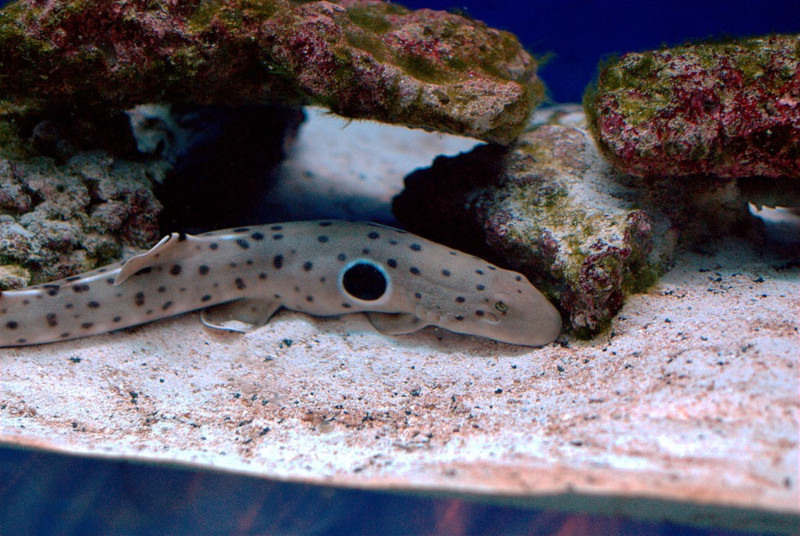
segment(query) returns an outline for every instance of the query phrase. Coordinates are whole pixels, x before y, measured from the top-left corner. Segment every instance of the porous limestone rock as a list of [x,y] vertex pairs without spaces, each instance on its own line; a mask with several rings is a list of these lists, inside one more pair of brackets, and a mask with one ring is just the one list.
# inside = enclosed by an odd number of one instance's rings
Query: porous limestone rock
[[622,306],[625,296],[653,283],[669,261],[675,244],[668,219],[660,212],[641,208],[646,195],[643,188],[623,184],[597,151],[588,132],[580,128],[557,125],[543,125],[523,135],[509,149],[485,144],[469,153],[450,158],[438,157],[431,168],[414,172],[406,180],[406,190],[394,200],[395,215],[411,230],[463,249],[497,260],[523,273],[562,310],[573,330],[587,336],[601,330]]
[[646,188],[622,182],[623,178],[604,161],[587,130],[548,123],[527,132],[508,148],[488,145],[480,146],[471,152],[450,158],[438,157],[431,168],[414,172],[406,180],[406,190],[394,200],[395,214],[410,230],[465,250],[491,258],[522,272],[560,308],[574,331],[580,335],[590,335],[602,330],[621,307],[626,296],[653,284],[673,255],[676,239],[669,220],[660,210],[648,206]]
[[701,175],[712,175],[721,178],[737,178],[753,176],[780,177],[796,180],[800,175],[800,35],[773,35],[764,37],[692,45],[628,54],[611,61],[601,70],[597,86],[586,93],[585,104],[592,130],[604,154],[623,172],[642,177],[678,177],[690,180]]
[[426,9],[415,11],[381,0],[298,1],[294,0],[211,0],[86,2],[81,0],[21,0],[0,10],[0,92],[7,101],[33,100],[42,107],[123,110],[142,103],[159,102],[200,105],[238,105],[280,101],[295,104],[321,104],[341,115],[461,134],[499,143],[508,143],[524,128],[532,107],[543,99],[543,85],[536,76],[536,63],[511,34],[456,14]]
[[20,161],[0,159],[0,283],[0,289],[15,288],[61,278],[117,260],[124,253],[150,246],[159,236],[158,216],[162,208],[152,191],[153,181],[165,171],[164,161],[133,163],[96,151],[77,153],[62,165],[44,156]]

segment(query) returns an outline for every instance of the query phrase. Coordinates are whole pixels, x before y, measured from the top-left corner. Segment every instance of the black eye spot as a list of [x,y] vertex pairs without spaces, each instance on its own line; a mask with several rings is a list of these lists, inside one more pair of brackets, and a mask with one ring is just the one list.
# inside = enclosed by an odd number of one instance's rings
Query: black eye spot
[[173,305],[173,302],[171,301],[166,301],[162,306],[162,310],[166,311],[167,310]]
[[260,241],[264,239],[264,234],[259,232],[255,232],[250,235],[252,239],[256,241]]
[[230,268],[236,268],[238,267],[238,263],[234,262],[230,262],[229,265]]
[[344,262],[347,258],[346,254],[342,253],[341,253],[337,255],[337,260]]
[[183,232],[179,232],[178,241],[181,242],[185,241],[187,237],[187,235]]
[[236,278],[235,281],[235,285],[238,290],[244,290],[246,287],[244,280],[241,278]]
[[480,310],[476,310],[475,313],[476,316],[480,317],[484,315],[485,314],[484,311]]
[[389,244],[392,245],[398,245],[398,241],[393,239],[391,240],[389,240]]
[[387,261],[387,265],[391,268],[396,268],[397,266],[397,261],[394,259],[388,259]]
[[372,231],[367,234],[369,239],[377,239],[381,236],[380,235],[378,232]]
[[208,274],[210,270],[210,268],[206,265],[201,265],[198,269],[198,271],[199,275],[203,276]]
[[487,265],[487,268],[490,270],[497,270],[497,267],[496,267],[492,265]]
[[78,284],[73,287],[73,291],[77,293],[88,291],[90,290],[89,285],[85,284]]
[[81,324],[81,328],[85,329],[89,329],[93,327],[93,323],[90,322],[86,322]]
[[211,300],[211,296],[207,294],[201,297],[201,302],[207,302]]
[[520,281],[522,280],[522,276],[521,275],[517,275],[516,277],[515,275],[515,281],[519,282]]
[[281,269],[283,265],[284,260],[283,256],[279,254],[280,255],[276,255],[273,259],[273,266],[277,269]]
[[319,281],[321,282],[319,283],[325,283],[326,281],[326,277],[322,276],[324,277],[321,277]]
[[456,315],[455,318],[457,321],[463,321],[464,319],[465,318],[461,315]]
[[418,275],[420,274],[420,270],[419,269],[415,267],[411,267],[409,270],[410,273],[414,275]]
[[57,326],[58,322],[57,321],[57,317],[55,313],[49,313],[46,315],[46,319],[49,327],[53,327]]
[[164,293],[166,291],[166,287],[162,286],[161,286],[156,290],[160,293]]
[[236,244],[243,249],[249,249],[250,245],[249,242],[244,239],[236,239]]
[[283,229],[283,226],[279,225],[274,225],[269,228],[274,231],[279,231]]
[[69,337],[70,335],[70,333],[69,332],[65,332],[60,335],[60,338],[64,339]]
[[213,242],[209,244],[209,249],[213,250],[217,250],[219,246],[218,243],[214,242]]
[[105,280],[108,285],[113,285],[115,281],[114,278],[108,278]]
[[318,236],[318,241],[321,243],[325,243],[329,241],[329,237],[325,235],[322,235]]
[[258,277],[259,277],[260,280],[265,280],[269,277],[268,276],[265,272],[261,272]]
[[9,321],[6,323],[6,327],[9,329],[17,329],[19,324],[15,321]]
[[422,294],[418,292],[414,294],[414,295],[416,299],[420,299],[422,298]]
[[26,339],[22,338],[21,338],[16,341],[18,345],[19,344],[24,344],[28,341]]
[[326,221],[319,223],[319,227],[326,227],[332,225],[332,222]]
[[98,308],[100,307],[100,303],[96,301],[91,301],[87,304],[89,308]]
[[443,276],[448,277],[452,274],[451,273],[449,270],[445,269],[441,272]]
[[273,234],[272,237],[275,241],[283,239],[284,235],[282,234]]
[[362,250],[362,254],[367,255],[369,255],[371,251],[369,248],[363,248]]
[[481,284],[479,284],[475,286],[478,291],[482,291],[485,290],[485,285]]
[[477,272],[476,273],[480,275],[484,275],[484,271],[479,269],[475,271]]
[[249,228],[245,227],[240,227],[242,228],[238,228],[234,229],[234,232],[238,233],[242,233],[250,231],[249,230]]
[[464,296],[459,296],[456,298],[456,302],[460,303],[464,303],[466,301]]
[[77,280],[80,279],[80,276],[72,276],[65,279],[66,282],[72,282]]
[[121,321],[121,317],[119,316],[115,316],[113,319],[113,323],[119,323]]
[[313,296],[309,296],[311,295],[307,296],[306,297],[306,301],[309,302],[313,302],[314,299]]
[[422,249],[421,245],[420,245],[416,243],[413,243],[409,246],[411,250],[415,251],[419,251]]
[[345,271],[342,278],[342,286],[347,293],[360,300],[369,301],[377,300],[384,295],[388,287],[388,282],[386,277],[382,271],[371,263],[365,262],[357,262]]
[[306,261],[303,265],[303,270],[307,272],[311,270],[313,267],[313,263],[310,261]]
[[145,296],[143,292],[139,292],[134,296],[135,305],[140,307],[144,305],[145,301]]
[[182,270],[182,266],[178,264],[174,264],[170,269],[170,274],[174,276],[176,276],[180,274]]

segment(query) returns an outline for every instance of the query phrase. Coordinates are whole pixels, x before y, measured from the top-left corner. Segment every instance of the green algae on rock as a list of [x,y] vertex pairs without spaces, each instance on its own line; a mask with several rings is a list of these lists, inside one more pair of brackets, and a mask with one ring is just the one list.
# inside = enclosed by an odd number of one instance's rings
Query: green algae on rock
[[617,173],[602,158],[587,132],[583,129],[558,125],[544,125],[524,134],[510,147],[481,146],[469,153],[450,158],[438,157],[431,168],[412,173],[406,180],[406,190],[394,200],[395,215],[412,231],[425,234],[434,239],[502,262],[523,273],[560,308],[577,334],[587,336],[602,330],[621,307],[626,296],[652,285],[663,271],[674,251],[675,233],[670,228],[670,221],[659,211],[646,208],[646,191],[640,187],[621,184]]
[[601,69],[597,85],[586,92],[585,105],[592,129],[601,148],[619,170],[638,176],[683,176],[712,175],[723,178],[738,178],[752,176],[800,178],[800,35],[774,35],[764,37],[690,45],[625,55],[611,61]]
[[536,76],[536,63],[512,35],[455,14],[430,10],[410,11],[398,5],[377,0],[350,0],[305,2],[292,0],[185,0],[166,3],[135,0],[88,2],[80,0],[21,0],[0,10],[0,90],[6,99],[35,99],[51,106],[94,107],[122,110],[147,102],[234,105],[281,101],[297,104],[321,104],[342,115],[471,136],[493,142],[508,143],[522,130],[533,106],[543,99],[543,86]]

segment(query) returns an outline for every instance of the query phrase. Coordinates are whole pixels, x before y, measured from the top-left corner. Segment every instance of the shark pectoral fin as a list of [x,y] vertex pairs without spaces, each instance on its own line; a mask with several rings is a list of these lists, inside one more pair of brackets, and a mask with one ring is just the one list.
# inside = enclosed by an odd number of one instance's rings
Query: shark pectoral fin
[[279,301],[254,298],[245,298],[209,307],[202,311],[201,318],[204,325],[213,329],[246,333],[265,325],[281,306]]
[[393,313],[367,312],[366,314],[373,327],[383,334],[390,335],[395,335],[412,333],[428,325],[413,313]]

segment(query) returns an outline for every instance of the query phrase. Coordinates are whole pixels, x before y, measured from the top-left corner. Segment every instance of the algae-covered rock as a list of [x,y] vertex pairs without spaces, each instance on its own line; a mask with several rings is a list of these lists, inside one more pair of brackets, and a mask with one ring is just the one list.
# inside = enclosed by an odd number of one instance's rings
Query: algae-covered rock
[[152,193],[153,182],[165,172],[165,163],[161,161],[134,163],[118,159],[101,152],[79,152],[63,165],[47,157],[36,157],[21,161],[0,160],[0,283],[0,288],[14,288],[69,276],[115,260],[125,251],[148,247],[159,237],[158,218],[162,206]]
[[543,125],[523,135],[511,147],[481,146],[469,153],[450,158],[438,157],[431,168],[415,172],[406,178],[406,190],[394,200],[395,215],[413,231],[466,250],[486,256],[522,272],[562,310],[573,330],[582,335],[590,335],[604,328],[623,304],[625,297],[652,284],[663,271],[673,252],[676,240],[669,221],[660,211],[647,208],[644,188],[625,185],[618,180],[619,176],[601,157],[588,132],[580,128],[557,125]]
[[8,100],[33,99],[51,108],[77,107],[123,110],[142,103],[155,102],[212,105],[238,105],[278,101],[322,104],[342,115],[468,135],[506,144],[523,128],[532,107],[543,98],[543,86],[535,75],[536,63],[513,36],[457,14],[428,10],[410,11],[398,5],[378,0],[303,1],[289,0],[185,0],[155,3],[142,0],[87,2],[80,0],[21,0],[0,10],[0,93]]
[[600,73],[597,87],[587,92],[585,103],[593,131],[603,151],[621,171],[639,176],[681,177],[709,174],[724,178],[756,176],[800,178],[800,35],[776,35],[764,37],[677,47],[625,55],[608,63]]

